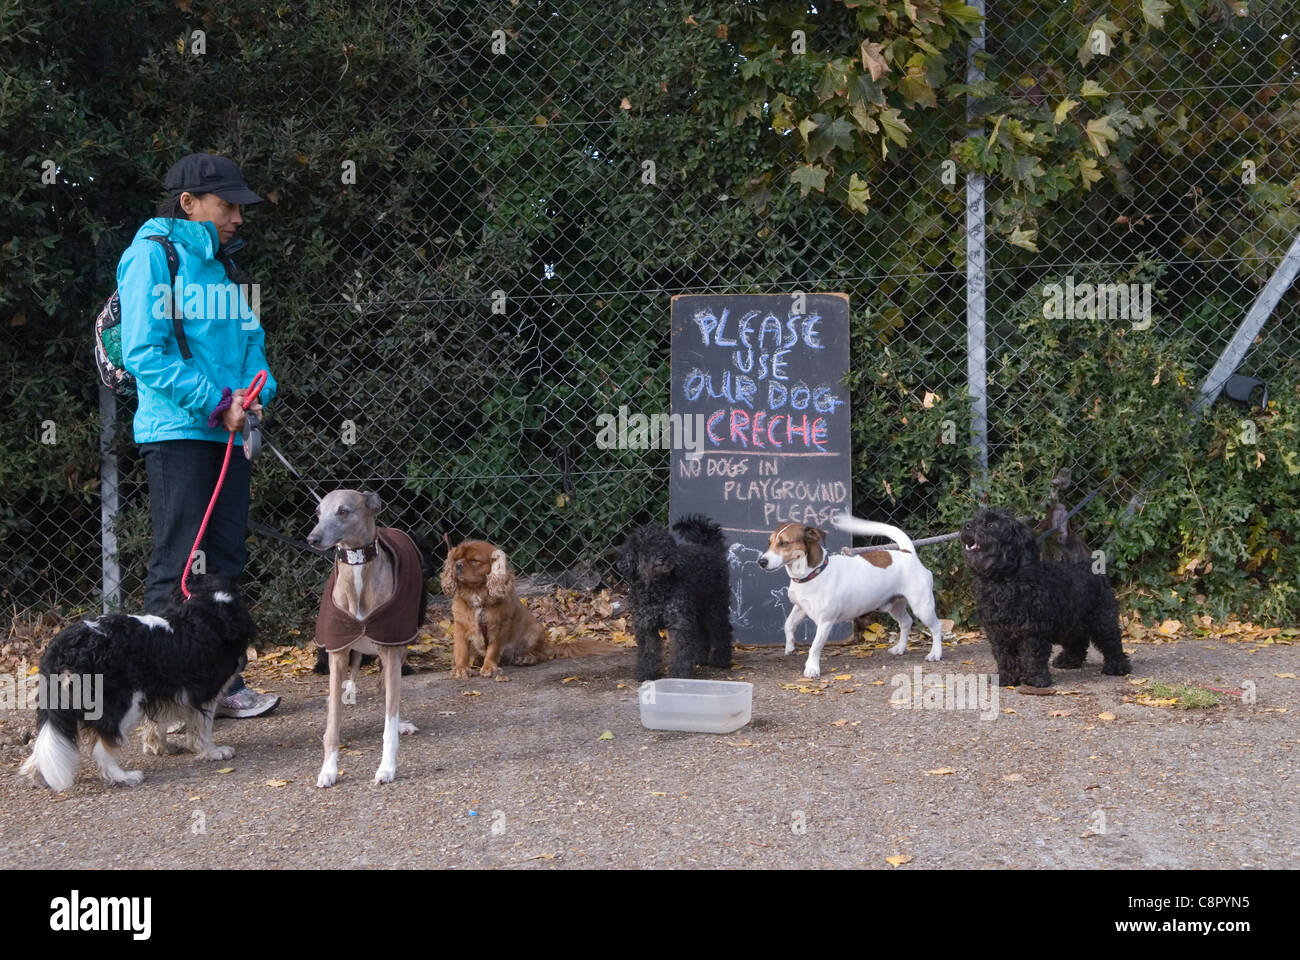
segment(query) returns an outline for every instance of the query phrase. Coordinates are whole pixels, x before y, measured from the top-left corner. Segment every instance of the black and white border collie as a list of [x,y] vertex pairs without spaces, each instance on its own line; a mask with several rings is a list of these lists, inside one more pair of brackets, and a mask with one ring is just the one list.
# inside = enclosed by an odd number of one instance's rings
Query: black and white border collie
[[[84,728],[94,742],[93,755],[103,780],[134,786],[143,781],[142,771],[123,771],[114,756],[126,736],[142,722],[142,749],[147,755],[179,751],[166,738],[167,723],[184,720],[186,746],[198,759],[225,760],[235,755],[232,747],[216,746],[211,739],[215,702],[230,680],[245,667],[247,648],[256,630],[232,578],[208,574],[190,579],[191,599],[185,602],[177,586],[163,615],[108,614],[67,627],[50,641],[38,666],[43,689],[50,691],[37,711],[37,735],[33,752],[19,770],[35,783],[38,775],[55,791],[67,790],[74,782],[79,765],[78,734]],[[57,691],[68,688],[75,677],[81,690],[96,689],[98,703],[67,704]]]

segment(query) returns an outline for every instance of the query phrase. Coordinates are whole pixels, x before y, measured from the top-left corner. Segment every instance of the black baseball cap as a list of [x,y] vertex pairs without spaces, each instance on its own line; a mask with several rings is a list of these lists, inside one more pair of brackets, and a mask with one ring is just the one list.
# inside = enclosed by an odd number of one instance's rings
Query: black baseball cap
[[261,202],[262,198],[250,190],[236,164],[227,158],[207,153],[197,153],[184,156],[169,169],[165,177],[164,186],[173,198],[187,191],[193,194],[212,193],[231,203],[248,205]]

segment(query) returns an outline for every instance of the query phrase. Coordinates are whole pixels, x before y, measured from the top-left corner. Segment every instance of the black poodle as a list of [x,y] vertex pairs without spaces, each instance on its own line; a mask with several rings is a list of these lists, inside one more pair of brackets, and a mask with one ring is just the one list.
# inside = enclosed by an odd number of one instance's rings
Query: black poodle
[[975,578],[975,593],[981,625],[990,641],[1002,685],[1023,684],[1032,687],[1049,687],[1053,681],[1047,666],[1054,642],[1064,648],[1052,663],[1059,668],[1082,668],[1090,640],[1103,655],[1102,674],[1125,675],[1133,671],[1128,656],[1123,652],[1116,597],[1107,578],[1094,573],[1086,562],[1045,562],[1040,559],[1038,543],[1032,531],[1006,509],[981,509],[961,530],[964,557]]
[[620,574],[630,583],[630,602],[638,650],[636,680],[645,681],[658,678],[662,663],[660,629],[667,629],[673,648],[669,676],[690,678],[694,665],[731,666],[733,637],[729,614],[729,572],[726,556],[726,542],[720,527],[703,515],[693,514],[680,518],[672,527],[686,542],[678,543],[665,527],[645,524],[634,532],[621,549],[617,565]]

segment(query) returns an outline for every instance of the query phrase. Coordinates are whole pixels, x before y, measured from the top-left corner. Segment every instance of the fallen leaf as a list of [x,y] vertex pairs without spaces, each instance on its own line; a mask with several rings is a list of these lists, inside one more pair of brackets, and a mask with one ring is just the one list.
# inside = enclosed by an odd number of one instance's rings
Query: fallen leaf
[[1010,774],[1007,774],[1002,777],[1002,781],[1012,782],[1024,780],[1024,775],[1017,773]]
[[610,730],[606,730],[598,737],[598,741],[602,741],[613,740],[614,736]]
[[569,683],[569,682],[578,680],[581,678],[577,676],[571,676],[569,677],[562,678],[560,682],[563,684]]
[[474,697],[481,696],[481,692],[476,690],[468,690],[466,691],[462,691],[462,695],[467,696],[472,696]]
[[1291,679],[1297,679],[1297,675],[1291,671],[1286,673],[1275,673],[1274,676],[1276,678]]
[[662,797],[667,795],[666,792],[654,791],[650,791],[651,795],[654,796]]
[[1005,714],[1015,714],[1016,712],[1013,708],[1002,708],[1001,712]]
[[280,779],[270,779],[265,781],[265,786],[275,787],[277,788],[286,786],[291,781]]
[[924,771],[928,775],[941,776],[955,774],[956,770],[946,767],[943,767],[932,770]]
[[845,681],[853,679],[851,674],[839,674],[841,675],[836,675],[832,678],[837,681]]
[[895,867],[911,862],[914,858],[910,855],[897,855],[884,858],[888,863]]
[[216,772],[220,774],[228,774],[234,771],[234,767],[227,767],[216,770]]
[[554,860],[558,856],[554,853],[548,853],[546,854],[541,854],[528,858],[528,860]]
[[1070,715],[1072,711],[1066,710],[1054,710],[1049,713],[1049,717],[1062,717]]
[[1116,715],[1110,712],[1103,712],[1097,715],[1098,719],[1105,721],[1110,721],[1116,719]]

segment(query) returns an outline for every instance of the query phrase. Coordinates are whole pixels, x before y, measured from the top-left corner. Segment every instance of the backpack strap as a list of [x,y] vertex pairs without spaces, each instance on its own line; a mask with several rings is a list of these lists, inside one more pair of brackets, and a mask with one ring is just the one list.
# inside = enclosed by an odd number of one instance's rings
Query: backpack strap
[[179,263],[178,256],[172,243],[164,237],[159,235],[146,237],[163,248],[168,266],[170,282],[169,287],[173,326],[182,358],[188,360],[192,358],[192,353],[189,348],[183,325],[183,315],[175,296],[175,287]]

